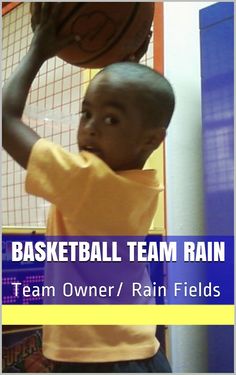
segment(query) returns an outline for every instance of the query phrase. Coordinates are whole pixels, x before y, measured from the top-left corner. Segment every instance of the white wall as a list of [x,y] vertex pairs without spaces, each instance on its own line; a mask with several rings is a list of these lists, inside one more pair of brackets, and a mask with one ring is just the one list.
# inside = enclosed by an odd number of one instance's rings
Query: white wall
[[[199,10],[213,4],[208,2],[164,2],[164,57],[165,61],[164,70],[166,76],[173,85],[176,96],[176,109],[168,133],[166,144],[166,152],[167,222],[169,235],[199,235],[203,234],[204,223],[203,214],[202,167],[201,120],[200,51],[199,26]],[[171,360],[173,372],[207,372],[207,336],[206,327],[190,326],[172,326],[170,330],[170,342]],[[168,271],[171,277],[171,264]]]

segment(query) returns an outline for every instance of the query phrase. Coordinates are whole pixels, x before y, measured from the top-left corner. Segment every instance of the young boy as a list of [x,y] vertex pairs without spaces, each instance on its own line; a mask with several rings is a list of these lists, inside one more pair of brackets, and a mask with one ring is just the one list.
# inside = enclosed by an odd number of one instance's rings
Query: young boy
[[[78,134],[79,153],[75,155],[44,139],[23,123],[21,119],[28,93],[32,82],[42,64],[66,45],[74,41],[71,37],[58,41],[56,34],[56,21],[60,6],[56,6],[52,12],[46,4],[38,15],[35,33],[28,53],[5,85],[3,91],[3,147],[23,168],[27,169],[26,188],[27,192],[44,198],[52,203],[47,225],[47,235],[145,235],[148,231],[156,209],[158,195],[160,191],[154,170],[142,170],[146,160],[165,138],[166,130],[174,109],[174,96],[171,86],[165,78],[151,69],[132,62],[124,62],[111,65],[102,70],[92,81],[84,98]],[[159,349],[154,326],[67,326],[44,326],[43,349],[44,355],[54,361],[56,372],[171,372],[168,361]],[[52,264],[46,264],[47,272],[56,272]]]

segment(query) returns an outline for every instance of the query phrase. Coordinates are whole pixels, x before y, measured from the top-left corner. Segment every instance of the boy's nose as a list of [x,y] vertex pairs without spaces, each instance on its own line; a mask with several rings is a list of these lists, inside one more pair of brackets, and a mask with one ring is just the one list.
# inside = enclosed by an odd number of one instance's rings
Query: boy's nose
[[95,122],[94,119],[89,120],[86,124],[85,127],[86,132],[90,135],[94,135],[93,136],[97,134],[97,127]]

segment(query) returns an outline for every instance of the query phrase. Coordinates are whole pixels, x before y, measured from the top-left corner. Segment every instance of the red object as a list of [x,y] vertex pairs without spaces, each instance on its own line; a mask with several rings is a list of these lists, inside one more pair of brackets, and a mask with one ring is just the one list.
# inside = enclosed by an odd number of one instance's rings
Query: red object
[[3,16],[10,12],[11,11],[16,7],[22,3],[20,2],[3,2],[2,5],[2,14]]

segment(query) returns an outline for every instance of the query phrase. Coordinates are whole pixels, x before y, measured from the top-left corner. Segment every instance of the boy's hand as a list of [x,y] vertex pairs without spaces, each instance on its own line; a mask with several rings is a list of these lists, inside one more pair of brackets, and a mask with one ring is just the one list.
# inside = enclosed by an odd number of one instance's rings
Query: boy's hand
[[39,58],[46,60],[54,56],[62,49],[76,40],[74,35],[65,36],[67,37],[58,36],[58,24],[57,24],[62,7],[65,3],[45,3],[47,2],[40,3],[36,2],[31,4],[32,14],[31,24],[34,31],[34,35],[31,44],[30,49],[33,49],[33,51],[37,52]]
[[144,42],[138,50],[133,54],[129,55],[127,59],[124,60],[134,62],[139,62],[140,60],[144,55],[147,52],[149,44],[151,39],[152,33],[152,31],[150,31],[147,37]]

